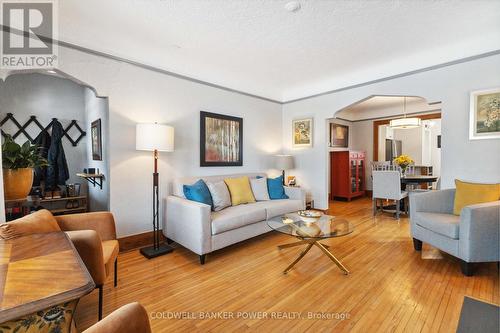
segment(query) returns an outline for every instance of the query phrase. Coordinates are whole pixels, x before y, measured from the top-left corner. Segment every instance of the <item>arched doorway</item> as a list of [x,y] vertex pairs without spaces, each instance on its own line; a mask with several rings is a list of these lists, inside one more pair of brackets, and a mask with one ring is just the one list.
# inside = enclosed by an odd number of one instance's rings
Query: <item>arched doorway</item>
[[[34,184],[39,188],[34,188],[29,198],[20,202],[4,201],[3,184],[3,177],[1,178],[0,196],[2,211],[0,222],[5,221],[7,215],[11,218],[35,209],[46,208],[57,214],[75,213],[89,211],[109,210],[109,111],[107,98],[98,96],[93,88],[59,71],[41,71],[12,71],[0,84],[0,118],[3,137],[10,134],[16,143],[21,144],[27,141],[34,143],[36,138],[43,133],[50,139],[54,123],[58,123],[62,129],[63,136],[61,141],[66,159],[68,174],[66,185],[72,184],[74,187],[59,185],[58,189],[47,192],[43,182]],[[101,186],[99,180],[95,184],[78,175],[84,173],[84,168],[88,173],[103,174]],[[93,142],[99,142],[93,148]],[[80,192],[73,189],[80,187]],[[91,133],[95,134],[93,139]],[[70,201],[68,195],[72,196]]]
[[[426,167],[424,173],[430,170],[438,175],[440,171],[440,147],[438,147],[438,138],[441,134],[441,102],[434,102],[429,104],[425,98],[417,96],[387,95],[372,95],[355,102],[335,112],[333,117],[327,120],[328,135],[327,160],[329,200],[335,197],[341,199],[346,197],[336,196],[339,179],[335,179],[333,171],[336,167],[332,161],[332,155],[341,152],[352,151],[357,158],[356,163],[363,163],[362,172],[355,169],[347,171],[349,179],[341,181],[346,183],[345,187],[359,195],[371,195],[371,162],[391,160],[397,155],[406,154],[412,156],[419,167]],[[406,116],[421,118],[422,126],[414,130],[392,130],[388,125],[391,119],[401,118]],[[386,145],[388,150],[386,157]],[[388,149],[394,146],[394,150]],[[404,104],[406,99],[406,109]]]

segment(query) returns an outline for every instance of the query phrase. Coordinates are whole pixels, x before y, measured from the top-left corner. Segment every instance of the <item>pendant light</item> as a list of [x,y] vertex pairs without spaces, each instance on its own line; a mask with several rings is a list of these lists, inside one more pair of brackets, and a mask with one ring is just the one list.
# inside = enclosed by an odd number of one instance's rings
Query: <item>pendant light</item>
[[416,117],[407,118],[406,115],[406,95],[404,98],[404,114],[403,118],[401,118],[390,120],[390,122],[389,126],[394,129],[407,129],[416,128],[421,126],[421,119]]

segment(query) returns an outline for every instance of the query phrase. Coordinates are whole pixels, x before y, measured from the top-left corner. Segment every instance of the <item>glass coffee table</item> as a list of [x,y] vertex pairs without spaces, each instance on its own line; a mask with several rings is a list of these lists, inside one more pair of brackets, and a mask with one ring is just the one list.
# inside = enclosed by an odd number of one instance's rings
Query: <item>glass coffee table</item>
[[337,219],[333,216],[323,215],[315,222],[304,222],[300,216],[296,213],[293,213],[273,218],[267,221],[270,228],[278,232],[283,233],[298,238],[300,241],[277,246],[281,249],[303,245],[306,245],[305,249],[301,252],[299,256],[284,270],[284,274],[288,273],[307,253],[313,246],[317,247],[327,256],[347,275],[349,272],[345,266],[329,251],[329,246],[320,242],[321,240],[348,235],[354,231],[354,227],[351,223],[344,219]]

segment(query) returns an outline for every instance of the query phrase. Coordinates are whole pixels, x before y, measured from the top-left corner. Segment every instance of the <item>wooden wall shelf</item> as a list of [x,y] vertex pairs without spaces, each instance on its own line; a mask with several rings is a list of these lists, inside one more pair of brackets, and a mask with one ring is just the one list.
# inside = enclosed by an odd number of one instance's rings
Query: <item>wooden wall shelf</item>
[[100,189],[102,189],[103,182],[104,178],[104,175],[102,174],[96,174],[80,173],[75,174],[79,177],[86,179],[87,181],[95,187],[95,186],[99,186]]

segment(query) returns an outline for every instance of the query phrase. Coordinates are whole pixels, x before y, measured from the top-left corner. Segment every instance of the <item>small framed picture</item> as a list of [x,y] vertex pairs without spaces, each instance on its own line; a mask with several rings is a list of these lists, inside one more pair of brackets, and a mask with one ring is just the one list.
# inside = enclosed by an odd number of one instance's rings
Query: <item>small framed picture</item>
[[101,123],[101,119],[100,119],[93,121],[91,124],[91,142],[92,154],[93,160],[102,160],[102,142]]
[[500,88],[493,89],[485,90],[471,92],[470,97],[469,140],[488,139],[496,139],[500,138]]
[[348,126],[332,123],[330,125],[330,147],[348,148],[349,140],[349,128]]
[[287,179],[287,185],[290,186],[294,186],[298,185],[296,183],[296,177],[294,176],[288,176]]
[[297,148],[300,147],[312,147],[313,125],[313,121],[312,117],[307,119],[293,120],[292,128],[293,132],[293,147]]

